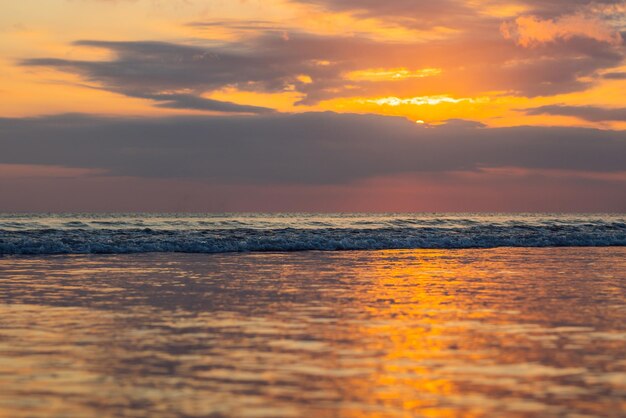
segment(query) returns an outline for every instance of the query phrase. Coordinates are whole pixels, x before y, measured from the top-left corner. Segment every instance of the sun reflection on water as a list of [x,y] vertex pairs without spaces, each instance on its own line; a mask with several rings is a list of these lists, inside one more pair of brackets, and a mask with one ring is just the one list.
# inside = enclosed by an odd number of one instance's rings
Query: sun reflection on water
[[0,402],[0,417],[61,416],[312,416],[379,417],[533,416],[590,415],[617,416],[626,406],[626,320],[625,295],[626,249],[552,249],[436,250],[274,254],[89,256],[0,259]]

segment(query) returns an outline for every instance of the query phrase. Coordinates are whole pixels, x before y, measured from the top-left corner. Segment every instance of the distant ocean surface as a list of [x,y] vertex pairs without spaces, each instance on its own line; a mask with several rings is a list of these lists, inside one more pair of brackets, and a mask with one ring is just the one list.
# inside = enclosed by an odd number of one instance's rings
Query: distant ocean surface
[[133,214],[0,214],[0,255],[95,254],[113,254],[163,252],[206,253],[302,251],[314,250],[445,249],[512,247],[603,246],[626,246],[626,214],[361,214]]

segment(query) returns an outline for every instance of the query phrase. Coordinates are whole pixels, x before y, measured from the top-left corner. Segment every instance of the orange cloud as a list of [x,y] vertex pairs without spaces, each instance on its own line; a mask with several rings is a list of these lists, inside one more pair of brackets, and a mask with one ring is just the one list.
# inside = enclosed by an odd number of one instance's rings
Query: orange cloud
[[502,24],[500,28],[501,32],[505,38],[514,40],[518,45],[526,47],[532,47],[537,45],[556,41],[558,39],[570,39],[574,37],[584,37],[607,43],[613,45],[619,45],[622,41],[619,31],[609,26],[600,19],[587,17],[581,14],[576,14],[559,17],[558,19],[541,19],[535,16],[520,16],[512,22],[506,22]]

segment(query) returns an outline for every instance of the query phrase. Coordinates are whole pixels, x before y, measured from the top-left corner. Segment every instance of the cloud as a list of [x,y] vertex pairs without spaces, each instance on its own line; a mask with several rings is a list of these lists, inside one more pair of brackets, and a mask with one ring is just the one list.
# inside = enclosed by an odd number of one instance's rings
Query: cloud
[[[329,57],[336,61],[341,51],[347,50],[340,39],[336,46],[312,37],[301,36],[288,42],[275,33],[265,33],[245,42],[225,44],[211,47],[201,47],[159,42],[130,42],[78,41],[75,45],[107,49],[114,53],[115,58],[109,61],[86,61],[49,58],[36,58],[23,60],[20,65],[34,67],[51,67],[78,74],[110,91],[133,97],[149,98],[161,102],[161,106],[208,110],[226,107],[229,111],[262,112],[268,110],[242,105],[240,109],[233,103],[222,104],[200,98],[201,93],[214,91],[227,87],[233,87],[247,91],[280,92],[289,91],[305,84],[298,77],[303,74],[321,79],[316,88],[323,89],[333,82],[328,79],[333,79],[335,84],[341,81],[340,74],[344,65],[322,67],[315,63],[316,58]],[[322,53],[323,43],[328,47],[328,53]],[[307,89],[300,88],[305,94]]]
[[610,72],[602,75],[602,78],[612,80],[622,80],[626,79],[626,72]]
[[465,1],[457,0],[422,1],[408,0],[389,0],[385,1],[373,0],[299,0],[300,3],[315,5],[330,10],[342,12],[349,12],[358,17],[383,19],[390,22],[415,29],[431,29],[436,27],[453,25],[461,20],[471,24],[471,17],[476,17],[478,11]]
[[[624,51],[609,44],[592,39],[574,38],[544,45],[540,48],[518,48],[500,36],[496,26],[494,35],[474,37],[470,35],[431,42],[385,42],[357,36],[324,36],[291,31],[287,40],[280,31],[260,31],[235,41],[220,43],[205,41],[203,45],[188,45],[172,43],[143,41],[139,42],[79,41],[76,45],[110,50],[113,58],[102,61],[92,61],[51,58],[32,58],[21,61],[23,67],[49,67],[79,75],[99,88],[129,96],[154,100],[158,106],[242,113],[264,113],[269,109],[234,103],[222,103],[206,98],[208,94],[225,89],[266,93],[294,92],[300,99],[296,104],[312,105],[325,100],[343,97],[394,97],[398,91],[420,91],[421,95],[436,96],[453,91],[462,97],[480,96],[485,91],[507,91],[511,94],[531,96],[555,94],[587,89],[591,83],[584,79],[600,70],[617,67],[624,58]],[[348,79],[352,73],[366,74],[376,68],[379,75],[386,68],[392,70],[401,68],[410,74],[417,73],[425,68],[438,68],[428,77],[383,77]]]
[[411,28],[430,29],[440,26],[462,30],[483,28],[492,24],[497,21],[498,12],[503,13],[509,6],[510,10],[523,10],[525,14],[529,14],[542,19],[552,19],[564,15],[573,15],[579,13],[592,13],[596,15],[606,15],[617,14],[625,10],[626,0],[520,0],[507,3],[497,0],[487,0],[471,2],[463,0],[442,0],[437,2],[421,0],[296,0],[300,3],[315,5],[331,11],[348,12],[357,17],[382,19]]
[[584,120],[592,122],[622,121],[626,121],[626,108],[609,108],[590,106],[571,106],[560,104],[556,105],[548,105],[523,110],[530,115],[539,115],[544,114],[575,117]]
[[177,109],[191,109],[230,113],[251,113],[255,114],[264,113],[270,113],[274,110],[266,107],[243,105],[230,102],[208,99],[189,94],[162,94],[149,94],[143,95],[137,94],[136,97],[141,97],[151,99],[157,101],[157,107]]
[[605,173],[626,171],[626,132],[575,128],[518,127],[512,128],[482,128],[479,124],[457,121],[439,127],[421,126],[401,118],[366,115],[324,113],[225,117],[195,117],[156,119],[101,118],[78,115],[65,115],[41,118],[0,120],[0,164],[23,164],[101,170],[112,176],[175,179],[192,179],[228,184],[339,185],[372,178],[410,173],[438,173],[469,172],[491,168],[516,167],[531,170],[564,170]]
[[540,44],[552,42],[561,39],[567,40],[577,37],[584,37],[607,43],[613,45],[619,45],[623,42],[619,31],[611,27],[598,18],[588,17],[580,14],[562,16],[556,19],[542,19],[535,16],[520,16],[512,22],[503,23],[500,28],[502,33],[505,38],[514,40],[518,45],[526,47],[532,47]]
[[249,75],[248,82],[256,69],[247,65],[253,63],[234,53],[215,51],[188,46],[156,42],[118,42],[78,41],[75,45],[109,49],[117,55],[117,59],[110,61],[86,61],[49,58],[25,59],[20,64],[24,66],[34,66],[51,67],[78,74],[90,81],[100,84],[104,89],[129,96],[154,100],[159,107],[203,110],[236,113],[265,113],[271,109],[208,99],[200,96],[203,91],[211,91],[238,81],[235,68]]
[[[74,44],[81,47],[105,49],[111,53],[111,59],[99,61],[47,57],[24,59],[20,65],[31,67],[49,67],[79,75],[99,88],[128,96],[153,100],[156,106],[230,113],[266,113],[272,109],[210,99],[210,94],[232,90],[260,93],[289,93],[296,105],[315,105],[326,100],[350,97],[377,100],[398,96],[398,91],[417,96],[442,96],[452,93],[459,97],[479,97],[486,93],[497,91],[512,95],[535,97],[585,90],[598,80],[596,74],[619,65],[625,58],[614,10],[625,3],[620,1],[559,0],[552,2],[530,0],[514,3],[526,14],[504,23],[489,10],[504,6],[498,1],[470,2],[459,0],[426,1],[404,0],[302,0],[298,2],[330,10],[350,13],[360,19],[378,18],[378,23],[372,26],[381,30],[397,24],[439,35],[431,39],[423,33],[402,42],[377,40],[372,33],[348,33],[344,36],[313,34],[269,20],[235,20],[221,19],[189,22],[187,26],[195,28],[220,28],[231,32],[230,42],[211,39],[189,39],[183,42],[81,40]],[[197,31],[202,36],[208,36],[209,32]]]

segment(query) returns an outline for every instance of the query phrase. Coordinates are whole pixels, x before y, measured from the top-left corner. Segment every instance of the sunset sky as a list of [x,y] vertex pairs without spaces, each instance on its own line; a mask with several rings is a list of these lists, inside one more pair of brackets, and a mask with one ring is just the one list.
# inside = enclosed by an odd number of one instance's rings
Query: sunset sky
[[0,0],[0,103],[0,211],[626,211],[626,1],[347,0]]

